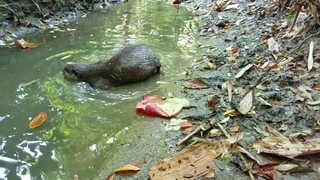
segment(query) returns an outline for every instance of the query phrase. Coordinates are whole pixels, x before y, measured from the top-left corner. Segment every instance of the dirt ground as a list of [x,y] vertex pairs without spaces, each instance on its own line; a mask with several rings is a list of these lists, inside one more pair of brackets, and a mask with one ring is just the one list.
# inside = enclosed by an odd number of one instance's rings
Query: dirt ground
[[[306,148],[307,145],[296,146],[297,144],[312,140],[319,141],[319,107],[317,101],[319,97],[319,90],[317,86],[319,82],[319,25],[311,12],[310,5],[303,3],[300,13],[297,13],[295,0],[283,5],[276,3],[279,1],[209,1],[184,1],[179,5],[186,7],[198,15],[201,26],[198,30],[199,36],[199,49],[204,56],[195,60],[187,72],[189,79],[180,81],[181,85],[185,87],[184,93],[187,98],[192,101],[193,106],[181,113],[180,117],[187,117],[202,128],[197,137],[201,136],[201,141],[193,137],[183,143],[187,144],[204,141],[213,143],[224,142],[229,136],[236,137],[242,133],[246,134],[232,145],[246,149],[249,153],[239,150],[232,152],[231,148],[228,152],[232,154],[225,160],[216,157],[217,162],[213,172],[216,179],[299,179],[303,177],[307,179],[318,179],[319,171],[319,162],[316,158],[319,151],[318,146],[312,150]],[[278,168],[289,164],[296,166],[283,170]],[[274,138],[285,138],[272,145]],[[293,155],[291,151],[302,151]],[[208,85],[202,90],[203,82]],[[288,151],[288,153],[280,153],[280,151]],[[200,176],[193,174],[192,178]],[[297,14],[297,21],[293,23]],[[218,132],[211,132],[218,128]],[[192,86],[187,82],[192,82]],[[284,143],[288,140],[289,144]],[[171,171],[167,173],[175,173]]]
[[[158,177],[181,177],[181,179],[200,179],[204,178],[233,179],[318,179],[320,171],[319,151],[320,113],[319,109],[320,87],[319,69],[320,67],[319,34],[312,36],[319,31],[319,25],[315,16],[312,12],[318,12],[320,5],[315,1],[316,10],[312,10],[310,4],[303,2],[299,14],[296,8],[299,1],[290,1],[285,4],[280,4],[276,1],[235,1],[188,0],[183,2],[173,1],[181,8],[186,8],[198,15],[200,26],[197,32],[199,45],[202,56],[195,59],[190,68],[186,70],[186,79],[176,81],[186,88],[183,92],[186,98],[190,100],[191,106],[183,110],[177,117],[190,121],[193,125],[180,139],[184,138],[194,131],[194,134],[179,144],[186,147],[192,144],[207,142],[219,153],[213,157],[211,150],[206,151],[201,157],[210,157],[212,161],[203,163],[209,163],[201,173],[195,172],[186,173],[179,167],[180,159],[178,165],[173,163],[177,155],[159,162],[152,167],[149,175],[152,180]],[[6,46],[13,41],[15,32],[11,29],[15,26],[2,20],[0,45]],[[198,157],[182,165],[195,168],[200,165],[194,162],[201,161]],[[232,137],[236,137],[236,141],[226,141]],[[51,24],[56,21],[50,20]],[[204,152],[203,148],[200,154]]]

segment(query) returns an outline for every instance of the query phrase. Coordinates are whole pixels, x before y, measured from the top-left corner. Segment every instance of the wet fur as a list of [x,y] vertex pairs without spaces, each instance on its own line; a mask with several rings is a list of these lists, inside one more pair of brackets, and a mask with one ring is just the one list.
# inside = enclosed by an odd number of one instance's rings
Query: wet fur
[[144,80],[155,74],[160,73],[160,69],[161,65],[158,58],[155,54],[147,45],[140,43],[133,43],[135,44],[130,44],[121,50],[111,58],[105,62],[101,61],[90,64],[71,64],[66,66],[63,71],[65,78],[89,83],[92,87],[104,89],[108,89],[112,87]]

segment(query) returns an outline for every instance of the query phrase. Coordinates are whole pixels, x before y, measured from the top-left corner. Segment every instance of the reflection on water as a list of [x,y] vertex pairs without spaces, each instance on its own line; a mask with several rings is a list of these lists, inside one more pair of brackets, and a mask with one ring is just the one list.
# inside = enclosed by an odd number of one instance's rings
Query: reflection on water
[[[117,152],[117,142],[124,135],[129,135],[134,127],[146,126],[148,117],[137,115],[134,108],[141,96],[151,94],[163,94],[179,87],[172,82],[176,79],[183,78],[181,74],[193,55],[186,47],[194,47],[192,33],[194,25],[189,13],[181,9],[175,21],[176,9],[172,6],[157,1],[137,0],[123,5],[112,7],[105,12],[88,14],[86,18],[69,24],[61,29],[74,28],[78,31],[67,32],[57,31],[53,34],[48,31],[39,32],[24,39],[42,44],[38,48],[25,50],[17,49],[0,49],[1,56],[0,65],[1,72],[0,81],[1,90],[0,97],[0,179],[40,179],[71,179],[76,173],[82,179],[87,179],[96,176],[105,162],[110,160]],[[158,76],[151,78],[146,81],[114,88],[108,91],[104,91],[93,89],[85,83],[78,83],[65,81],[60,71],[68,62],[83,63],[88,63],[103,59],[107,59],[132,40],[147,43],[159,55],[166,76]],[[48,118],[41,127],[34,129],[28,129],[29,121],[41,112],[48,112]]]

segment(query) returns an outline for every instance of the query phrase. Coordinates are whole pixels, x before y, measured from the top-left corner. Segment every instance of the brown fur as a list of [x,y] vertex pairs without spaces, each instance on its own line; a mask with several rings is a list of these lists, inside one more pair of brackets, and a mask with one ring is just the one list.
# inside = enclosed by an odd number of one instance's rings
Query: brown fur
[[161,65],[158,58],[155,54],[147,45],[140,43],[133,43],[135,44],[130,44],[121,50],[107,61],[101,61],[90,64],[71,64],[66,66],[63,71],[65,78],[89,83],[92,87],[104,89],[108,89],[112,87],[135,82],[144,80],[155,74],[160,73],[160,69]]

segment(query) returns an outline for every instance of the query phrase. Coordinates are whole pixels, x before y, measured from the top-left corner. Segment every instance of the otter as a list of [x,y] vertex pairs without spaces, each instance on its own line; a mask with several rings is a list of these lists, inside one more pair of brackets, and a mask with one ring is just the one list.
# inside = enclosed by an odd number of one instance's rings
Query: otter
[[70,64],[66,66],[63,70],[64,77],[68,79],[85,82],[91,85],[92,87],[102,89],[109,89],[113,87],[135,82],[144,80],[156,74],[160,73],[161,65],[159,59],[149,46],[145,44],[141,43],[131,43],[117,53],[108,60],[106,61],[100,61],[90,64]]

